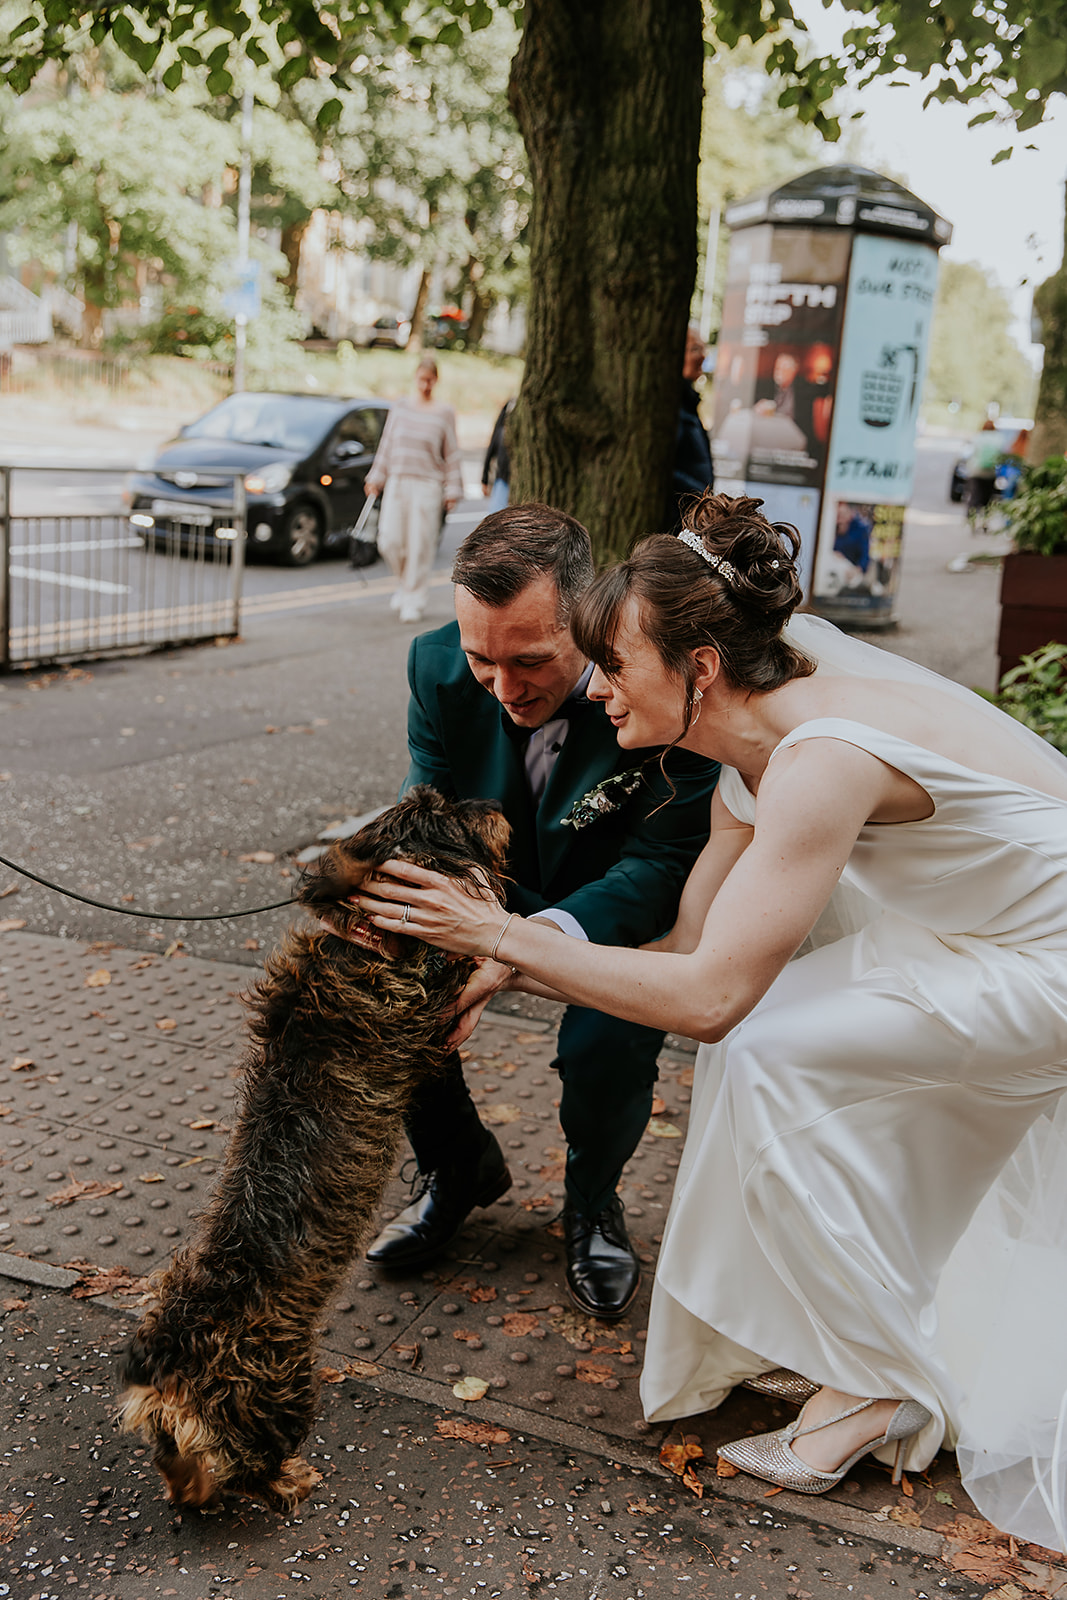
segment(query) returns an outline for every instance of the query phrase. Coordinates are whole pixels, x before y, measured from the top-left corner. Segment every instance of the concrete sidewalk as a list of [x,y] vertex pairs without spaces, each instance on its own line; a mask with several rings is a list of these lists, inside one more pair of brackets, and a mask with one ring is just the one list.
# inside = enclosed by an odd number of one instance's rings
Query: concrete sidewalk
[[[646,1594],[740,1594],[725,1574],[752,1560],[753,1588],[763,1560],[778,1566],[777,1588],[761,1573],[759,1590],[804,1598],[814,1577],[844,1592],[976,1595],[1015,1572],[1045,1594],[1067,1593],[1039,1551],[984,1548],[975,1584],[963,1558],[973,1514],[948,1453],[904,1491],[892,1489],[886,1469],[867,1463],[818,1503],[782,1492],[767,1507],[762,1485],[714,1475],[715,1443],[788,1420],[789,1411],[742,1392],[685,1431],[705,1448],[699,1501],[660,1464],[659,1448],[682,1431],[643,1422],[638,1391],[651,1279],[685,1128],[693,1057],[682,1049],[665,1052],[656,1111],[621,1187],[629,1226],[646,1269],[642,1293],[627,1319],[610,1327],[580,1316],[567,1300],[559,1223],[564,1158],[550,1022],[492,1013],[480,1027],[466,1065],[483,1120],[496,1129],[516,1180],[507,1196],[473,1218],[438,1268],[395,1280],[357,1262],[322,1338],[323,1414],[306,1451],[325,1481],[290,1523],[238,1501],[216,1517],[173,1515],[136,1439],[117,1435],[112,1418],[115,1356],[150,1293],[146,1279],[184,1241],[210,1190],[229,1127],[247,967],[10,930],[0,934],[0,998],[6,1022],[0,1131],[8,1179],[1,1204],[8,1498],[0,1519],[0,1570],[19,1594],[176,1595],[188,1600],[238,1589],[253,1596],[334,1595],[354,1584],[391,1595],[555,1593],[615,1600]],[[397,1176],[386,1199],[386,1218],[405,1203],[409,1190]],[[482,1398],[465,1403],[454,1388],[466,1376],[482,1380]],[[513,1507],[499,1527],[502,1486]]]

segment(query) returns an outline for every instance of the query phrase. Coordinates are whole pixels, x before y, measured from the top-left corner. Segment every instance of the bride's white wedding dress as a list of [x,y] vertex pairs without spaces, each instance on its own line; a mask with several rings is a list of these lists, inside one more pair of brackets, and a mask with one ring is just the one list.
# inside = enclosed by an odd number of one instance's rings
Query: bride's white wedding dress
[[[797,727],[778,748],[829,736],[868,750],[922,785],[936,808],[924,822],[865,827],[849,859],[840,904],[856,929],[791,962],[753,1013],[721,1043],[699,1050],[689,1134],[657,1271],[641,1391],[647,1416],[657,1420],[691,1415],[717,1405],[740,1379],[779,1364],[858,1396],[919,1399],[934,1419],[909,1446],[905,1466],[921,1470],[942,1443],[957,1444],[966,1485],[979,1508],[999,1527],[1045,1545],[1067,1545],[1067,1098],[1067,805],[1035,790],[968,769],[862,723],[828,717]],[[738,820],[753,822],[755,802],[736,772],[723,770],[719,793]],[[802,618],[797,642],[817,653],[827,637]],[[870,648],[848,642],[860,655],[843,669],[874,677]]]

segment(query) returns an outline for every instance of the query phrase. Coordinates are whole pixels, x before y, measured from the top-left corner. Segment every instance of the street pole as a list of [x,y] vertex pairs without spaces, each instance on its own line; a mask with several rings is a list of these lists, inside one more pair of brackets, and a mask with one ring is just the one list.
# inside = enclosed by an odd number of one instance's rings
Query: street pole
[[721,208],[715,207],[709,217],[704,268],[700,322],[699,326],[702,339],[706,345],[710,338],[716,273],[718,244],[721,221]]
[[[243,280],[249,259],[251,171],[252,155],[253,91],[246,86],[242,100],[241,129],[241,161],[238,192],[238,212],[237,216],[239,277]],[[239,311],[235,317],[235,354],[233,374],[233,392],[242,392],[245,386],[245,357],[247,314]]]

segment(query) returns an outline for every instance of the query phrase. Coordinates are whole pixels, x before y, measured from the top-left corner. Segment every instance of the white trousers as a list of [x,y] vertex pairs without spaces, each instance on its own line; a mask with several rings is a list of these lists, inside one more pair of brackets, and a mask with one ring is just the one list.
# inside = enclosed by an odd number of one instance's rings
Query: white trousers
[[404,610],[421,612],[426,605],[429,578],[437,546],[443,497],[440,483],[425,479],[391,475],[384,486],[378,532],[378,550],[396,578]]

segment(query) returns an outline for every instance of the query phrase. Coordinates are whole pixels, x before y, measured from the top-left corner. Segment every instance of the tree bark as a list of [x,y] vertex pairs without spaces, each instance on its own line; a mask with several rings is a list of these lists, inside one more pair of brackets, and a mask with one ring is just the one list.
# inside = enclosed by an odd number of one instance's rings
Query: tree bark
[[467,349],[477,349],[483,337],[488,317],[496,302],[496,295],[483,295],[475,284],[471,287],[471,307],[466,337]]
[[1034,292],[1034,309],[1041,321],[1044,356],[1035,410],[1035,426],[1028,444],[1027,461],[1038,465],[1050,456],[1067,454],[1067,221],[1065,221],[1064,258],[1058,271]]
[[414,305],[410,320],[410,331],[407,348],[412,354],[422,351],[425,318],[429,297],[431,274],[429,268],[423,267]]
[[622,556],[635,536],[666,527],[685,334],[696,267],[696,185],[704,56],[700,0],[526,0],[523,37],[512,67],[510,97],[530,159],[534,195],[530,227],[531,281],[526,367],[510,431],[513,501],[544,499],[576,516],[589,528],[599,561]]

